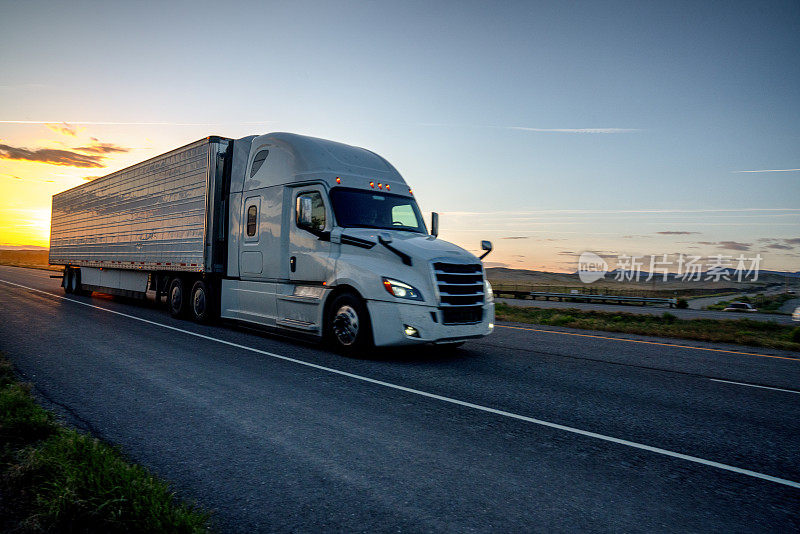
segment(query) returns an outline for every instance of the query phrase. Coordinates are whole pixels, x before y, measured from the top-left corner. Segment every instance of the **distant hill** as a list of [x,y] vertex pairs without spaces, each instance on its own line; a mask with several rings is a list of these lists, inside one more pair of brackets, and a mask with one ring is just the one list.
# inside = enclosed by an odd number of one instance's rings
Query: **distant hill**
[[23,267],[30,267],[44,269],[58,269],[58,267],[49,267],[49,249],[43,248],[35,249],[0,249],[0,264],[5,265],[9,265]]

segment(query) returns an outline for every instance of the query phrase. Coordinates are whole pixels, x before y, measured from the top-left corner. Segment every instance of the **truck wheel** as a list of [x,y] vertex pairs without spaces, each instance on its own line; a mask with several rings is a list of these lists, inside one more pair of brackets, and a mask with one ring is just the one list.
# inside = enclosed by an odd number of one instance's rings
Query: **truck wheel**
[[81,282],[81,273],[79,269],[70,269],[71,274],[69,282],[70,288],[69,292],[75,295],[82,295],[83,293]]
[[191,298],[189,307],[193,320],[200,323],[209,323],[214,317],[215,303],[212,289],[209,284],[199,279],[193,286],[191,292]]
[[68,267],[65,267],[62,284],[64,289],[64,292],[68,294],[72,293],[72,279],[74,275],[73,270]]
[[331,344],[338,350],[346,354],[354,354],[364,351],[372,346],[372,336],[370,318],[363,300],[350,293],[343,293],[335,298],[329,308],[326,324],[326,336]]
[[185,292],[185,284],[183,279],[179,277],[176,277],[171,280],[167,296],[167,303],[170,314],[174,317],[179,318],[185,316],[187,305],[187,300]]

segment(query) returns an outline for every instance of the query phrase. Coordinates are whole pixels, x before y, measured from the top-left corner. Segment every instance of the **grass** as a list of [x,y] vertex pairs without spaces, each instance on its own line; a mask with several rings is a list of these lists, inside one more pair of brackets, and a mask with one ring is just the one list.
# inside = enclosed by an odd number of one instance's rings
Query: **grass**
[[30,394],[28,386],[15,380],[10,363],[0,353],[0,486],[0,530],[22,532],[105,532],[109,533],[148,532],[201,533],[209,531],[209,514],[193,505],[180,502],[167,484],[140,466],[127,461],[119,450],[96,439],[58,424],[51,413],[40,407]]
[[692,319],[681,319],[666,311],[661,316],[652,315],[581,310],[577,309],[549,309],[513,307],[503,303],[496,303],[495,310],[497,320],[544,325],[645,335],[688,339],[701,341],[731,343],[795,351],[800,351],[800,326],[783,325],[770,321],[758,321],[745,318],[734,320]]

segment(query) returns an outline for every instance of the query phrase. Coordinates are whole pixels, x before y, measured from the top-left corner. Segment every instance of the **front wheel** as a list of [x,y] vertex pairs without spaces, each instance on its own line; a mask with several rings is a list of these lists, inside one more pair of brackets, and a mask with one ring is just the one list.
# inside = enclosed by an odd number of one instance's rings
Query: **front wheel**
[[370,318],[363,300],[350,293],[345,293],[336,297],[329,307],[326,325],[326,336],[331,345],[338,350],[346,354],[354,354],[362,352],[372,346],[372,336]]

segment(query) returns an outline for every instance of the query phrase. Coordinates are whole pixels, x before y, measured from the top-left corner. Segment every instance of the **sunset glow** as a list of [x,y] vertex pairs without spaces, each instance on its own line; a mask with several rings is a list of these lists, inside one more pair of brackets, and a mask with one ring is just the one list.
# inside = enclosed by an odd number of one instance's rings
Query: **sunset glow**
[[[450,9],[436,13],[388,5],[271,8],[268,27],[276,54],[267,63],[241,52],[254,47],[235,9],[214,16],[215,44],[205,55],[193,52],[203,10],[188,18],[178,6],[162,6],[158,21],[134,6],[114,5],[92,25],[70,6],[54,6],[50,24],[34,26],[12,22],[36,19],[35,7],[17,2],[0,23],[5,49],[18,51],[0,58],[4,75],[0,91],[0,246],[47,246],[50,199],[55,193],[209,135],[232,137],[286,130],[369,148],[385,157],[405,176],[425,214],[441,212],[441,236],[477,253],[482,238],[495,242],[486,265],[573,272],[578,254],[586,250],[606,254],[763,254],[767,269],[800,270],[800,161],[797,151],[800,69],[796,55],[798,36],[780,9],[747,15],[733,7],[724,17],[710,9],[697,11],[691,21],[655,6],[620,9],[611,20],[600,6],[588,6],[567,16],[546,6],[509,5],[489,11],[466,7],[452,24]],[[133,45],[126,37],[134,27],[148,36]],[[68,66],[50,51],[84,59]],[[642,27],[642,18],[660,21]]]

